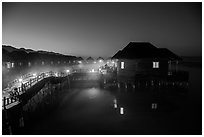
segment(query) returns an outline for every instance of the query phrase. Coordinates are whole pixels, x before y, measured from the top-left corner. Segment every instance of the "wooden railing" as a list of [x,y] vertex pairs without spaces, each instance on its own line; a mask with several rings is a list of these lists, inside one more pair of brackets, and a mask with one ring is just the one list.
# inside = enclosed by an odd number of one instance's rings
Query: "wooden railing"
[[26,92],[26,90],[27,90],[38,82],[45,78],[52,77],[64,77],[68,75],[66,73],[58,72],[60,73],[50,71],[48,72],[42,73],[38,75],[34,78],[29,80],[29,81],[25,83],[21,83],[21,87],[18,87],[13,90],[15,91],[10,91],[10,93],[11,93],[9,97],[4,97],[2,101],[3,107],[2,105],[3,109],[6,109],[7,106],[17,102],[19,101],[19,95],[20,95]]
[[[8,87],[11,87],[15,84],[19,82],[19,79],[16,79],[8,83]],[[29,73],[27,74],[26,74],[20,77],[23,79],[25,79],[33,76],[34,75]]]

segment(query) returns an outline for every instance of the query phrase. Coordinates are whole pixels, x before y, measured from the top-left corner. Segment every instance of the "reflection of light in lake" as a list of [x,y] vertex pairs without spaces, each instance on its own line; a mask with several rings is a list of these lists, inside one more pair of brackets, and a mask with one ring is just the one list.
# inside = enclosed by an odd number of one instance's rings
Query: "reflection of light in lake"
[[113,100],[114,108],[117,108],[117,101],[115,97]]
[[113,101],[115,105],[117,102],[117,100],[115,99]]
[[99,96],[100,92],[99,89],[94,88],[90,88],[92,89],[88,89],[86,92],[87,94],[90,98],[94,98],[98,96]]

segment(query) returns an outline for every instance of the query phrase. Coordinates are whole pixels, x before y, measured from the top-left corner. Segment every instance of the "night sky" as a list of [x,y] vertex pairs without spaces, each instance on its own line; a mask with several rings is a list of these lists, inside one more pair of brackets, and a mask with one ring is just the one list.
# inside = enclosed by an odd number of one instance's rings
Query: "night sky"
[[124,47],[131,41],[143,41],[150,42],[160,48],[167,48],[174,52],[180,56],[202,56],[202,10],[201,3],[141,3],[135,2],[133,3],[3,3],[2,6],[3,11],[2,18],[2,28],[3,44],[14,45],[12,46],[19,47],[30,48],[36,50],[42,50],[58,52],[59,53],[85,57],[89,56],[96,57],[100,56],[107,57],[114,55],[118,50]]

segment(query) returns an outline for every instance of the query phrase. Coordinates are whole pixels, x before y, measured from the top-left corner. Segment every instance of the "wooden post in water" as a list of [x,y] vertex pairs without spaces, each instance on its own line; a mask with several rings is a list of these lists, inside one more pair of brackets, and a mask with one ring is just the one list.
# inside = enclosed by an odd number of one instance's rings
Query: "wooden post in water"
[[6,97],[4,97],[3,100],[3,107],[6,112]]
[[133,90],[135,90],[135,84],[134,83],[132,84]]
[[7,104],[5,105],[7,105],[10,104],[9,99],[11,98],[6,98],[6,100]]
[[125,89],[127,92],[127,83],[125,81]]
[[12,135],[12,131],[11,126],[9,122],[9,119],[8,112],[5,108],[4,113],[5,111],[5,117],[6,127],[9,135]]
[[33,86],[31,85],[32,79],[30,79],[29,83],[29,87]]
[[120,87],[120,83],[118,81],[117,85],[119,89]]

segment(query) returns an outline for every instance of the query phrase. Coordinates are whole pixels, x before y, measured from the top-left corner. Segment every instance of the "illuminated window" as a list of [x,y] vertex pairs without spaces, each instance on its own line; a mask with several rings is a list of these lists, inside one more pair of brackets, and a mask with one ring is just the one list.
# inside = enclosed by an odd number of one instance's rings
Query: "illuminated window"
[[14,67],[14,63],[11,63],[11,67],[13,68]]
[[124,108],[122,106],[120,109],[120,114],[123,115],[124,113]]
[[124,62],[121,62],[121,69],[124,69]]
[[153,68],[159,68],[159,62],[153,62]]
[[6,65],[7,68],[11,68],[11,63],[9,62],[7,62]]

